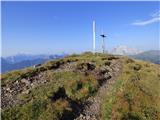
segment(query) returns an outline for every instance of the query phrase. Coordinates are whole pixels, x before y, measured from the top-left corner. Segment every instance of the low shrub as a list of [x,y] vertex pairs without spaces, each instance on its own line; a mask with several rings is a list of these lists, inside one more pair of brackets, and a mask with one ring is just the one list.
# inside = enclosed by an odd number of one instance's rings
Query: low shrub
[[104,64],[104,65],[109,66],[111,65],[111,62],[110,61],[106,61]]
[[142,116],[139,114],[135,112],[126,112],[128,113],[124,113],[121,119],[122,120],[144,120]]
[[108,56],[108,60],[113,60],[118,59],[120,58],[113,55],[109,55],[111,56]]
[[127,65],[129,63],[134,63],[135,61],[133,59],[129,58],[126,60]]
[[140,70],[142,66],[139,64],[135,64],[133,67],[133,68],[135,71],[139,71]]

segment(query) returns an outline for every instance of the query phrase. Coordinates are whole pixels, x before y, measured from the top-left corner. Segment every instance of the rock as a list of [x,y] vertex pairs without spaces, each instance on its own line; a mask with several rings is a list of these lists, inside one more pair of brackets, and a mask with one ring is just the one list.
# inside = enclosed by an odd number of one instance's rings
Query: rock
[[84,116],[81,118],[85,120],[85,116]]
[[29,94],[30,92],[30,90],[26,90],[21,93],[25,94]]
[[14,91],[12,90],[8,91],[11,93]]
[[18,84],[20,82],[18,80],[14,83]]
[[110,79],[111,77],[111,75],[110,74],[106,74],[104,75],[106,79]]
[[9,86],[8,88],[6,88],[7,91],[11,91],[10,90]]
[[80,114],[80,118],[84,117],[82,116],[84,115]]
[[90,116],[86,116],[86,120],[89,120],[90,118]]
[[44,83],[47,83],[47,80],[44,80]]
[[22,79],[21,82],[26,84],[27,85],[31,84],[30,83],[30,81],[26,79]]
[[30,84],[32,88],[36,87],[35,83],[32,83]]
[[37,64],[32,67],[35,68],[41,66],[41,64]]

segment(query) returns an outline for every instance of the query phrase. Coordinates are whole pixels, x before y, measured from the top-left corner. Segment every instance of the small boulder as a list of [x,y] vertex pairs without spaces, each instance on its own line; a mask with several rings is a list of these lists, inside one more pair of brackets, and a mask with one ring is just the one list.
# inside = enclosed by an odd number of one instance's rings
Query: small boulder
[[30,92],[30,90],[26,90],[21,93],[25,94],[29,94]]
[[30,81],[26,79],[22,79],[21,82],[26,84],[27,85],[31,84],[30,83]]
[[86,120],[89,120],[90,118],[89,114],[87,117],[86,115]]
[[10,90],[9,86],[8,88],[6,88],[7,91],[11,91]]
[[33,66],[33,68],[37,68],[37,67],[41,66],[41,64],[37,64]]

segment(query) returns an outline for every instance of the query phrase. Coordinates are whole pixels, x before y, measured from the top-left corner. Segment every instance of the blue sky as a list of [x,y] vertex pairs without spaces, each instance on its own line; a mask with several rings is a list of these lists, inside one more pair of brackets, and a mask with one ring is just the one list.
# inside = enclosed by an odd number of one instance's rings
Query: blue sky
[[159,2],[149,2],[2,2],[2,55],[5,56],[21,53],[36,54],[46,53],[45,54],[51,53],[52,54],[65,52],[66,53],[77,53],[92,50],[92,21],[95,20],[96,22],[96,50],[100,52],[101,46],[101,40],[100,36],[102,29],[107,36],[106,41],[106,47],[108,51],[119,45],[124,45],[142,50],[158,49],[159,45],[159,25],[160,19]]

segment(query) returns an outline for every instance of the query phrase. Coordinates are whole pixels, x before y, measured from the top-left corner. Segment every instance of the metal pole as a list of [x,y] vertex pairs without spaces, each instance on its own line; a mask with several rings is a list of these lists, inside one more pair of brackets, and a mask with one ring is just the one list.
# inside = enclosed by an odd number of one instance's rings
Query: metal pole
[[105,45],[104,36],[103,39],[103,53],[105,53]]
[[106,37],[103,32],[103,31],[102,29],[102,34],[100,35],[102,38],[102,52],[105,53],[105,37]]

